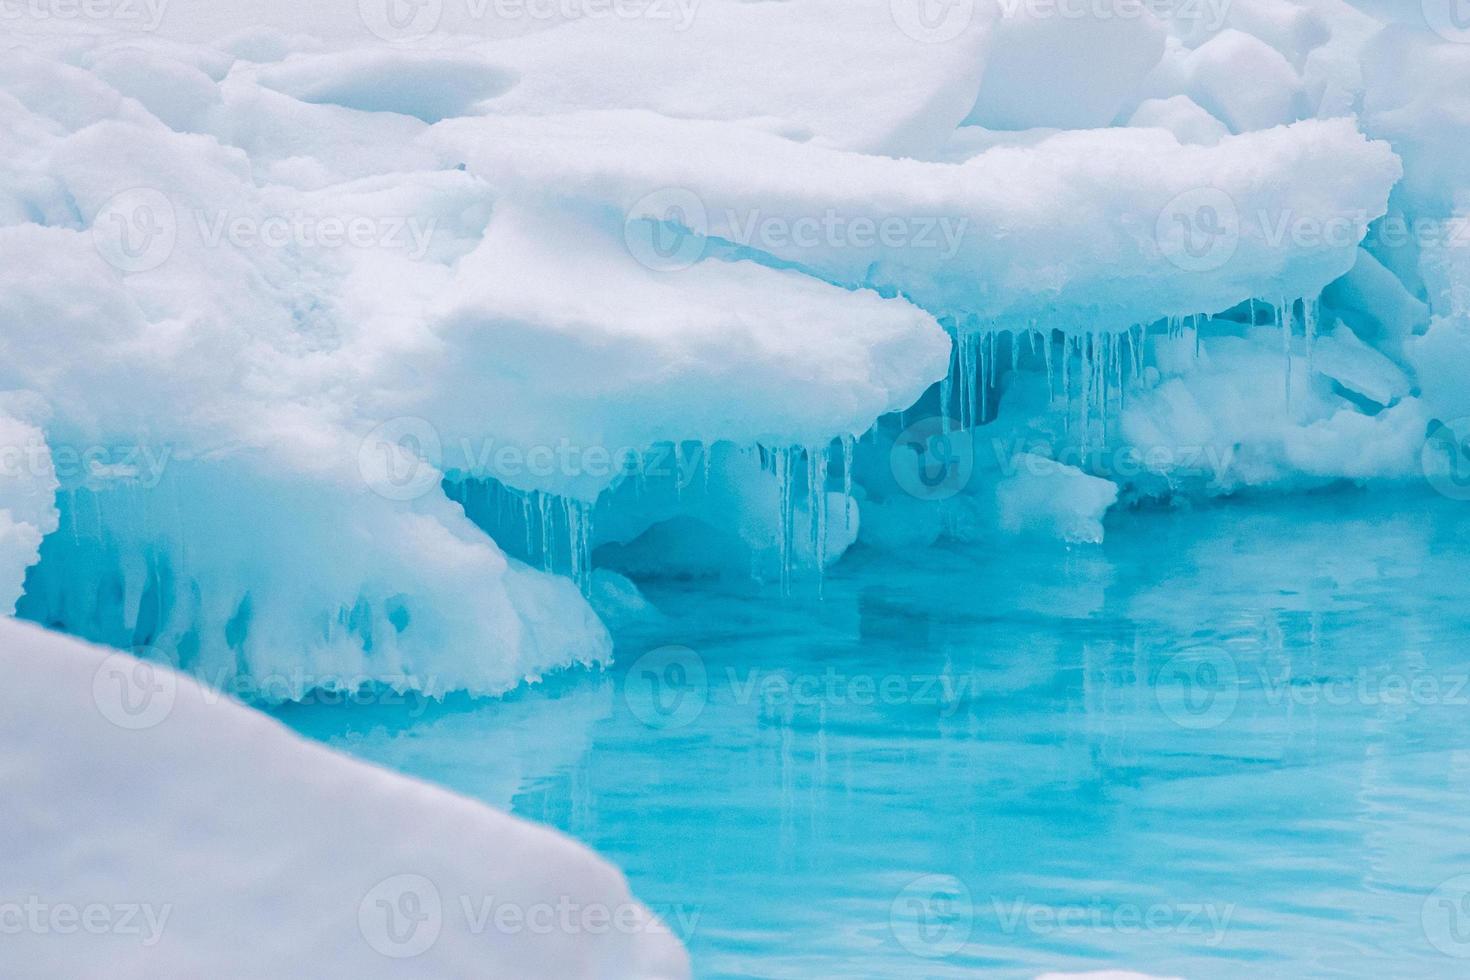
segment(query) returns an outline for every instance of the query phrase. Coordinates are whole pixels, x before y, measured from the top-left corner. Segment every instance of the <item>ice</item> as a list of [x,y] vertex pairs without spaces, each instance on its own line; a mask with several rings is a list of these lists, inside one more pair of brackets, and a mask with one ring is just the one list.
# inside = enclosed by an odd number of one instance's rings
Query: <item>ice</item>
[[1015,469],[995,486],[1000,528],[1012,534],[1041,532],[1074,543],[1099,543],[1103,538],[1102,515],[1117,501],[1118,487],[1111,482],[1087,474],[1078,468],[1029,453],[1020,453],[1014,459]]
[[[1214,147],[1182,146],[1169,134],[1141,128],[1066,132],[1025,147],[995,147],[961,164],[892,160],[825,149],[726,124],[678,122],[646,113],[603,112],[530,119],[461,119],[440,124],[432,134],[447,158],[467,160],[471,170],[493,184],[581,206],[611,209],[618,223],[682,216],[684,233],[768,257],[840,284],[896,291],[934,314],[1014,330],[1044,323],[1066,330],[1121,329],[1171,316],[1223,310],[1256,295],[1267,282],[1286,295],[1312,295],[1351,267],[1367,222],[1382,213],[1400,167],[1385,144],[1366,141],[1347,120],[1311,121],[1228,139]],[[1297,235],[1301,226],[1335,229],[1332,234]],[[789,233],[804,218],[804,238]]]
[[1390,140],[1404,161],[1405,176],[1398,193],[1418,211],[1430,216],[1448,214],[1470,179],[1470,163],[1462,152],[1470,101],[1470,45],[1447,42],[1428,30],[1394,27],[1376,34],[1363,53],[1363,128],[1372,135]]
[[[942,24],[888,1],[674,4],[613,15],[493,21],[450,8],[424,30],[276,2],[186,12],[134,36],[56,22],[9,38],[0,68],[0,389],[13,409],[7,440],[42,440],[48,455],[104,446],[163,463],[158,474],[108,455],[43,506],[45,478],[6,483],[5,580],[23,615],[115,644],[148,641],[190,670],[229,686],[260,675],[361,676],[387,686],[496,693],[565,665],[605,663],[608,637],[598,618],[637,614],[636,580],[667,575],[752,575],[785,592],[814,587],[855,541],[886,549],[1025,532],[1079,544],[1099,538],[1111,502],[1413,478],[1425,425],[1465,414],[1456,388],[1470,273],[1456,245],[1467,49],[1422,20],[1329,0],[1140,8],[1133,17],[1053,16],[1033,4],[987,3]],[[916,424],[969,444],[973,466],[941,501],[898,471],[915,462],[901,435]],[[144,217],[164,222],[141,254],[126,247]],[[331,228],[365,223],[370,235],[331,243]]]
[[193,65],[138,48],[119,48],[100,52],[85,63],[89,71],[124,95],[137,100],[152,114],[171,129],[182,132],[198,132],[207,128],[209,112],[221,101],[217,80]]
[[1131,93],[1157,63],[1164,52],[1166,28],[1145,5],[1119,9],[1117,17],[1064,16],[1060,6],[1001,0],[1001,14],[978,97],[966,121],[971,125],[1003,130],[1046,128],[1086,129],[1111,125]]
[[[7,828],[6,878],[18,904],[35,895],[40,921],[61,927],[18,930],[6,940],[6,970],[19,975],[96,975],[131,978],[195,975],[227,968],[237,976],[470,976],[675,980],[690,975],[680,943],[631,894],[623,876],[581,844],[448,791],[346,758],[291,734],[277,722],[168,669],[0,617],[0,663],[6,671],[0,723],[9,762],[1,812]],[[520,910],[525,920],[570,906],[578,916],[598,906],[623,927],[495,929],[476,916],[488,904]],[[116,916],[111,929],[69,928],[52,910],[78,914]]]
[[[609,628],[656,621],[668,579],[753,579],[771,604],[841,591],[841,563],[926,562],[956,541],[1001,566],[1034,551],[1037,564],[1092,560],[1122,507],[1181,506],[1222,496],[1422,482],[1427,438],[1459,444],[1470,407],[1469,39],[1442,7],[1333,0],[1126,5],[1132,16],[1009,1],[929,5],[887,0],[618,4],[508,19],[483,4],[381,5],[141,3],[135,26],[8,16],[0,48],[0,611],[145,657],[127,661],[0,619],[0,647],[12,681],[4,695],[16,890],[55,893],[49,868],[83,868],[66,882],[174,904],[172,927],[156,948],[21,935],[5,962],[25,972],[190,975],[228,961],[255,975],[401,968],[373,950],[357,918],[378,880],[418,869],[443,893],[633,904],[620,876],[568,841],[298,744],[231,698],[259,705],[336,694],[496,697],[570,667],[599,671],[614,657]],[[450,923],[418,963],[424,975],[684,977],[684,954],[665,934],[563,934],[478,944]],[[163,682],[173,712],[143,732],[96,700],[112,681]],[[1102,608],[1101,581],[1048,600],[1082,612]],[[115,801],[104,827],[77,787]]]
[[646,109],[671,117],[731,121],[823,146],[898,156],[924,156],[936,152],[973,107],[987,59],[1004,44],[990,35],[994,4],[977,4],[953,36],[932,44],[918,19],[907,34],[894,19],[912,5],[905,0],[806,0],[800,3],[749,3],[738,0],[685,1],[651,6],[644,17],[589,18],[557,30],[480,46],[483,57],[513,69],[519,77],[513,90],[483,107],[487,112],[542,115],[592,109]]
[[1463,315],[1435,317],[1422,337],[1418,335],[1409,342],[1408,353],[1424,402],[1431,413],[1443,421],[1450,422],[1470,416],[1470,387],[1464,382],[1470,369],[1470,320]]
[[497,695],[564,665],[605,663],[612,651],[606,631],[572,582],[511,561],[442,494],[404,503],[373,492],[356,472],[336,482],[240,461],[214,463],[162,457],[156,473],[116,479],[87,479],[60,495],[61,529],[44,541],[41,564],[32,568],[18,612],[27,618],[123,649],[143,647],[215,687],[265,702],[296,699],[317,688],[415,690],[437,698],[455,690]]
[[1288,60],[1277,50],[1253,35],[1227,28],[1193,51],[1184,60],[1183,68],[1191,97],[1237,133],[1267,129],[1303,118],[1309,109],[1299,76]]
[[1423,331],[1429,321],[1429,307],[1412,293],[1370,252],[1361,249],[1351,271],[1328,286],[1322,297],[1360,334],[1394,356],[1398,356],[1406,339]]
[[1172,133],[1180,143],[1193,143],[1212,146],[1230,133],[1224,124],[1206,111],[1186,95],[1176,95],[1165,99],[1149,99],[1140,104],[1128,121],[1129,126],[1165,129]]
[[471,112],[478,103],[508,91],[516,82],[515,74],[468,52],[429,52],[391,49],[298,56],[259,71],[260,84],[308,103],[336,105],[365,112],[388,112],[408,115],[429,123]]
[[0,470],[0,616],[13,615],[16,600],[21,596],[26,569],[38,560],[43,538],[57,529],[59,518],[54,501],[58,483],[53,462],[41,428],[24,417],[40,410],[34,402],[0,397]]
[[1201,4],[1192,10],[1187,5],[1178,7],[1181,15],[1170,19],[1169,24],[1192,47],[1198,47],[1225,28],[1234,29],[1269,44],[1299,69],[1311,54],[1333,38],[1332,19],[1301,0],[1230,0],[1223,3]]
[[[870,290],[847,291],[789,270],[775,270],[748,260],[695,262],[689,268],[661,269],[658,254],[627,245],[641,230],[504,201],[499,205],[480,245],[457,265],[454,275],[430,306],[426,352],[403,355],[403,369],[440,380],[428,398],[404,406],[434,421],[454,468],[488,475],[518,489],[551,491],[591,502],[614,482],[620,468],[602,461],[672,440],[776,446],[823,446],[835,436],[861,434],[878,416],[909,406],[945,372],[950,342],[933,318],[900,298],[884,298]],[[456,451],[463,441],[526,450],[567,444],[577,457],[547,473],[535,467],[497,465],[496,454],[465,460]]]
[[1313,351],[1315,369],[1338,384],[1380,406],[1387,407],[1410,393],[1411,380],[1393,361],[1364,343],[1345,324],[1339,323],[1330,335],[1318,338]]

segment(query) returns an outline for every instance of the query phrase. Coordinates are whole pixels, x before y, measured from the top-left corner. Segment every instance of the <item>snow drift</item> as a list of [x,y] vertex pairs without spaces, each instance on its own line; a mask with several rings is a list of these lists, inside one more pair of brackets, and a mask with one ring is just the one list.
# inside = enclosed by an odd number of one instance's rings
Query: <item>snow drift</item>
[[6,972],[26,976],[96,975],[102,962],[114,977],[185,976],[227,972],[238,977],[470,976],[672,980],[688,976],[687,958],[671,932],[632,896],[621,874],[570,839],[443,790],[357,762],[291,734],[276,722],[168,669],[6,619],[0,621],[0,665],[6,672],[0,727],[7,747],[2,815],[11,843],[6,860]]

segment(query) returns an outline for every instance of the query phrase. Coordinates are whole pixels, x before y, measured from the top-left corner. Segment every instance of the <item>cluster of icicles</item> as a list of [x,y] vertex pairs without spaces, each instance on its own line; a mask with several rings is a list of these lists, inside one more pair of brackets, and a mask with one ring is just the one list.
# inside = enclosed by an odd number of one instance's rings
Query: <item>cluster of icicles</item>
[[[839,477],[844,500],[851,497],[856,445],[886,425],[901,427],[927,414],[938,414],[948,429],[970,430],[994,420],[1005,375],[1028,370],[1045,376],[1050,406],[1063,408],[1064,429],[1086,457],[1090,449],[1106,446],[1131,386],[1143,378],[1150,330],[1176,338],[1193,332],[1198,357],[1200,336],[1210,316],[1171,316],[1150,327],[1138,324],[1122,330],[1098,329],[1080,333],[1051,329],[971,328],[956,330],[948,375],[909,410],[875,424],[862,437],[842,436],[823,446],[753,446],[743,451],[758,454],[762,469],[773,475],[779,488],[778,539],[779,582],[782,594],[790,594],[797,566],[799,504],[804,500],[809,515],[808,542],[814,562],[818,593],[828,550],[828,512],[825,495]],[[546,493],[513,491],[490,479],[445,483],[450,496],[465,506],[470,517],[502,545],[519,540],[521,558],[549,572],[569,575],[586,590],[592,570],[594,505]],[[1245,303],[1252,323],[1262,309],[1282,331],[1285,386],[1290,400],[1292,343],[1299,324],[1310,372],[1312,344],[1318,329],[1319,307],[1315,299],[1299,299],[1271,304]],[[709,446],[694,444],[705,460],[705,481],[709,481]],[[851,520],[850,504],[844,507],[844,520]],[[671,449],[677,455],[686,451],[677,444]]]

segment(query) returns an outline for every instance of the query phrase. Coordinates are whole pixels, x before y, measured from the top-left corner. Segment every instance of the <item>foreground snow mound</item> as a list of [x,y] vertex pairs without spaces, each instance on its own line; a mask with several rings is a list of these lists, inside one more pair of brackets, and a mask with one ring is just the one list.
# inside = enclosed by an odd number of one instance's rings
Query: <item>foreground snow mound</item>
[[228,975],[241,978],[470,976],[564,980],[675,980],[688,976],[687,958],[673,934],[631,895],[622,874],[570,839],[445,791],[360,763],[292,735],[277,723],[168,670],[0,618],[0,667],[8,678],[0,697],[0,736],[6,745],[5,790],[0,811],[10,843],[0,859],[12,923],[17,909],[28,927],[7,931],[4,959],[8,975],[138,977]]

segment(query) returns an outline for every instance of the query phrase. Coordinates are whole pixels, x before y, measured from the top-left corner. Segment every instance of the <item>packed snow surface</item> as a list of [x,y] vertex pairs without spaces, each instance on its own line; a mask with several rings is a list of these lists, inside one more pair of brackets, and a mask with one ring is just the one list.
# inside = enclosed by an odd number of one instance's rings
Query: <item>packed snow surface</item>
[[0,666],[5,672],[0,728],[6,746],[5,785],[0,810],[7,832],[5,971],[10,976],[98,976],[125,978],[201,976],[429,977],[470,976],[605,980],[676,980],[689,976],[686,955],[667,927],[632,896],[621,873],[569,838],[435,787],[349,759],[288,732],[279,723],[162,666],[66,638],[11,619],[0,619]]

